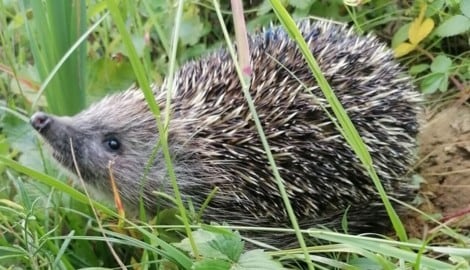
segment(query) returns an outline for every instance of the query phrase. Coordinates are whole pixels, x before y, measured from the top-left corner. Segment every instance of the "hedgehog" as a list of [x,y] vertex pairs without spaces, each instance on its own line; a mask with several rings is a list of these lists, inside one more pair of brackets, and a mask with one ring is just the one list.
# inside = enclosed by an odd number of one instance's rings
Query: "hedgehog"
[[[383,232],[391,229],[388,215],[370,177],[338,129],[331,109],[296,44],[281,26],[272,26],[249,37],[252,70],[250,92],[288,196],[300,226],[304,229],[319,227],[343,231],[342,220],[347,220],[347,231],[352,234]],[[227,50],[219,49],[187,63],[177,71],[169,105],[168,134],[168,147],[183,201],[199,208],[216,187],[216,192],[203,212],[203,221],[225,223],[236,226],[291,227],[290,221],[244,95],[235,64]],[[358,35],[350,27],[327,21],[302,20],[297,24],[311,51],[332,88],[367,146],[382,184],[391,197],[407,202],[413,200],[415,191],[406,174],[415,160],[421,98],[403,68],[396,62],[390,49],[372,34]],[[155,195],[155,191],[173,194],[162,150],[158,147],[160,138],[155,119],[140,89],[133,87],[125,91],[109,95],[72,117],[49,115],[40,111],[31,116],[31,124],[51,148],[53,157],[65,168],[81,176],[87,185],[110,197],[110,171],[126,207],[133,208],[143,202],[146,210],[153,213],[159,209],[175,206],[163,197]],[[296,246],[296,239],[293,233],[285,236],[274,233],[246,232],[248,236],[275,247]],[[157,104],[165,109],[168,88],[152,85]]]

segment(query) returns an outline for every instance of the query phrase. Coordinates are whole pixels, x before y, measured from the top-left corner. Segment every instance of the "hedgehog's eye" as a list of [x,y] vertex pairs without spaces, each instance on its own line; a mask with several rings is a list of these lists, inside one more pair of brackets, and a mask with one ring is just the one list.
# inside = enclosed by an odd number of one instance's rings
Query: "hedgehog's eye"
[[104,141],[105,146],[111,151],[115,152],[116,151],[120,149],[121,145],[120,141],[116,138],[112,136],[107,138]]

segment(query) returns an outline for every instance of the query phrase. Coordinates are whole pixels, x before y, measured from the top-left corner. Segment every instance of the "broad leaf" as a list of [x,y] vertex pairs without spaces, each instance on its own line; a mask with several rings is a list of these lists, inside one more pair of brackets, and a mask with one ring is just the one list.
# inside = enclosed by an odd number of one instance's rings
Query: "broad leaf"
[[443,73],[448,72],[452,64],[452,60],[446,56],[444,55],[438,55],[433,61],[431,65],[430,66],[432,72],[435,73]]
[[437,91],[441,85],[446,76],[442,73],[435,73],[430,76],[425,78],[421,83],[421,89],[423,93],[427,94],[431,94]]
[[195,262],[193,266],[194,270],[227,270],[231,269],[231,262],[221,259],[203,259],[203,260]]
[[241,255],[238,262],[232,266],[231,270],[269,270],[284,269],[280,263],[276,261],[272,260],[270,256],[262,250],[256,249],[257,250],[252,250],[245,253]]
[[460,9],[463,15],[464,15],[469,18],[470,18],[470,1],[466,0],[462,0],[460,3]]
[[466,17],[462,15],[454,15],[442,23],[436,30],[437,35],[441,36],[442,37],[447,37],[456,35],[461,34],[469,30],[470,30],[470,18]]

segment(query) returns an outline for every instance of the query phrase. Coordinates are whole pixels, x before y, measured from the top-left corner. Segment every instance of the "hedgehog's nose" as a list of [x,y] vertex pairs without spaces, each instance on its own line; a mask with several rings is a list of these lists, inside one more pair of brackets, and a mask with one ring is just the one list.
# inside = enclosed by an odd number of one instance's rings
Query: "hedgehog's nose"
[[50,124],[52,120],[51,117],[46,114],[42,112],[38,112],[34,113],[30,120],[30,124],[38,131],[40,132],[47,128]]

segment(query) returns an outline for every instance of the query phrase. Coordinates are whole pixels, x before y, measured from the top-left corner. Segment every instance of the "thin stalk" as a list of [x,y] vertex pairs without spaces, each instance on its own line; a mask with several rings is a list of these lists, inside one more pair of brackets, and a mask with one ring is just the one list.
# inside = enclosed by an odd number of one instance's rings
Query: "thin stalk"
[[[44,1],[29,1],[34,15],[32,20],[27,20],[26,25],[27,34],[30,41],[31,50],[35,61],[35,66],[42,80],[46,79],[50,75],[51,71],[61,58],[69,49],[82,35],[86,28],[86,8],[85,0],[72,0],[68,1],[46,0]],[[74,51],[70,53],[50,82],[45,93],[48,105],[48,109],[55,114],[64,115],[72,115],[80,111],[85,105],[86,65],[86,45],[83,41]],[[26,0],[22,0],[20,3],[23,14],[27,12],[25,5]]]
[[322,91],[331,107],[341,127],[340,131],[343,136],[363,165],[371,177],[374,184],[379,193],[388,214],[395,230],[401,241],[406,242],[407,238],[406,232],[402,223],[390,202],[374,168],[372,158],[358,132],[338,99],[329,85],[320,68],[303,37],[292,18],[279,0],[270,0],[272,6],[278,18],[290,35],[297,43]]
[[33,111],[37,105],[41,96],[42,96],[45,90],[49,85],[51,81],[56,75],[60,69],[69,58],[80,45],[87,39],[88,35],[94,31],[109,14],[110,13],[106,13],[90,27],[66,52],[52,69],[44,80],[40,87],[36,96],[31,106],[31,111]]
[[199,256],[198,252],[191,229],[181,195],[177,182],[169,151],[168,140],[168,133],[161,120],[161,114],[159,105],[156,102],[154,94],[150,86],[150,84],[145,74],[144,68],[138,57],[135,47],[134,47],[129,33],[126,29],[125,24],[115,0],[106,0],[108,8],[120,33],[121,33],[123,42],[129,54],[129,59],[133,68],[139,84],[149,107],[156,119],[158,132],[160,136],[160,141],[166,165],[168,175],[174,191],[177,204],[183,223],[195,257],[198,258]]
[[169,68],[165,88],[167,92],[167,96],[165,108],[165,127],[168,127],[169,124],[170,114],[171,97],[174,90],[174,75],[176,67],[177,49],[178,49],[179,31],[183,12],[183,8],[184,0],[179,0],[177,5],[177,9],[175,19],[175,23],[172,38],[171,46],[171,50],[169,58]]
[[[251,76],[248,75],[240,69],[239,65],[235,65],[237,73],[239,77],[244,95],[249,107],[252,117],[254,121],[261,141],[271,167],[288,215],[303,253],[304,257],[309,269],[314,269],[313,263],[311,262],[305,241],[302,234],[293,209],[288,197],[283,180],[280,174],[273,156],[262,126],[261,121],[259,120],[253,100],[249,92],[250,86]],[[237,60],[236,54],[230,40],[229,35],[223,21],[222,15],[217,0],[212,0],[223,32],[228,45],[228,49],[235,64]]]

